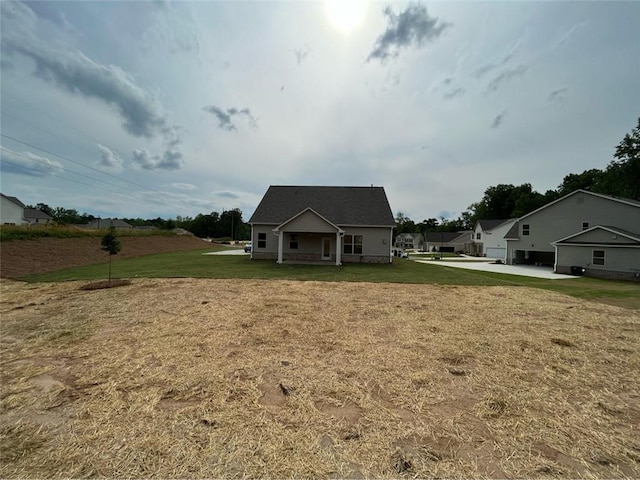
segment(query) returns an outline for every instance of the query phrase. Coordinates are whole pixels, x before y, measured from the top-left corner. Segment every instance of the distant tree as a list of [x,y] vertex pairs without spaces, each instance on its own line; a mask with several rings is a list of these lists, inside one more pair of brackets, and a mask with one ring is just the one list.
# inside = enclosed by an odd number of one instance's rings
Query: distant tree
[[44,203],[39,203],[36,205],[36,209],[41,211],[52,217],[53,217],[53,209],[48,205]]
[[603,193],[603,182],[604,172],[599,169],[589,169],[591,170],[586,170],[580,174],[569,174],[565,176],[562,183],[557,190],[558,197],[566,195],[576,190],[580,189]]
[[108,233],[102,238],[101,243],[101,249],[107,251],[109,255],[109,277],[108,275],[109,284],[111,284],[111,260],[112,256],[120,252],[121,248],[121,244],[116,235],[115,227],[111,226],[109,229]]

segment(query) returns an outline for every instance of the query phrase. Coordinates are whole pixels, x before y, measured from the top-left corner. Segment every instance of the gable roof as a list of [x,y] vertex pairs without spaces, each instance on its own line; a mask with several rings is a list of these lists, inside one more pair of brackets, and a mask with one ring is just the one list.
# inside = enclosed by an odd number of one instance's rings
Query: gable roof
[[556,241],[551,244],[568,243],[572,243],[571,240],[575,241],[578,237],[588,233],[595,230],[604,230],[614,234],[615,235],[619,235],[634,241],[640,243],[640,234],[631,232],[614,226],[598,225],[576,233]]
[[481,229],[484,231],[492,230],[494,228],[510,220],[508,219],[484,219],[482,220],[478,220],[478,224],[479,224]]
[[24,217],[27,218],[34,218],[38,219],[51,220],[53,217],[42,211],[37,209],[27,208],[25,208],[24,213]]
[[292,217],[286,220],[281,224],[277,226],[274,230],[275,231],[281,230],[284,226],[290,223],[295,221],[299,217],[308,212],[309,212],[319,218],[324,222],[334,228],[340,232],[344,232],[339,227],[318,213],[310,207],[308,207],[301,211]]
[[0,193],[0,195],[13,203],[23,208],[25,208],[25,206],[17,197],[4,195],[5,194]]
[[305,209],[310,208],[315,212],[335,225],[350,225],[383,226],[394,227],[395,222],[383,187],[362,187],[302,186],[270,186],[249,221],[250,224],[264,224],[279,225],[293,217]]

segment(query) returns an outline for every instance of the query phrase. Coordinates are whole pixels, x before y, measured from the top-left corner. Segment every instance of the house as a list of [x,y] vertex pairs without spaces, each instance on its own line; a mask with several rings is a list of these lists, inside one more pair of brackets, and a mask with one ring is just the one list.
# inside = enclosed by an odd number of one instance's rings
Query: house
[[[633,277],[640,267],[635,251],[637,247],[633,243],[640,232],[640,201],[615,197],[583,190],[577,190],[517,219],[505,236],[507,244],[507,264],[536,264],[554,266],[556,273],[571,273],[571,267],[585,268],[585,273],[601,276]],[[574,259],[574,263],[565,263]]]
[[129,229],[133,229],[134,227],[128,223],[122,220],[117,219],[105,218],[103,219],[97,218],[84,225],[84,228],[95,229],[107,229],[115,226],[116,230]]
[[30,225],[45,225],[49,223],[53,220],[53,217],[42,211],[37,209],[29,208],[24,208],[24,217]]
[[20,200],[15,197],[5,195],[0,192],[0,224],[9,225],[21,225],[29,223],[24,216],[25,205]]
[[491,219],[489,220],[478,220],[473,230],[470,248],[468,253],[471,255],[500,259],[504,261],[506,258],[506,243],[504,236],[510,229],[517,219]]
[[472,231],[451,232],[427,232],[425,235],[424,250],[428,252],[450,252],[465,253],[465,245],[469,244],[471,240],[471,235]]
[[403,233],[396,236],[395,241],[395,247],[402,249],[411,249],[418,250],[423,248],[424,240],[424,236],[419,233]]
[[340,265],[344,262],[392,263],[391,251],[395,222],[383,187],[279,186],[270,186],[249,221],[251,227],[252,259],[275,259],[278,263],[289,262],[316,262]]
[[555,272],[560,273],[584,274],[603,278],[624,279],[640,281],[640,232],[631,232],[612,226],[595,226],[552,243],[556,250]]

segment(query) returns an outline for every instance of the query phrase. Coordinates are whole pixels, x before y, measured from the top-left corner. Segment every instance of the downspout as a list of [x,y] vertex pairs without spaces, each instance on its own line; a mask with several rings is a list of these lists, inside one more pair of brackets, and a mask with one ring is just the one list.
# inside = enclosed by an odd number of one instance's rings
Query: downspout
[[558,255],[557,248],[557,244],[554,244],[554,273],[557,273]]

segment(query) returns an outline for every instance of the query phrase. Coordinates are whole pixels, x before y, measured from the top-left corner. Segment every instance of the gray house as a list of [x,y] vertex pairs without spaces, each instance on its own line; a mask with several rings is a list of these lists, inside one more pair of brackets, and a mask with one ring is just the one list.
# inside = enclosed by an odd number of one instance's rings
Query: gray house
[[471,240],[471,231],[461,231],[459,232],[427,232],[425,235],[424,246],[424,250],[428,252],[448,252],[465,253],[468,246]]
[[35,225],[35,224],[40,225],[45,225],[51,222],[53,219],[51,216],[40,210],[31,208],[24,208],[24,217],[30,224]]
[[340,265],[345,262],[392,263],[391,252],[395,222],[383,187],[278,186],[270,186],[249,221],[251,227],[252,259],[275,259],[278,263],[289,262],[314,262]]
[[395,247],[402,249],[413,249],[415,250],[422,249],[424,244],[424,236],[419,233],[403,233],[396,236],[395,241]]
[[505,236],[507,243],[507,264],[536,264],[554,266],[556,273],[571,273],[573,267],[584,268],[587,274],[631,278],[640,271],[640,267],[633,238],[640,238],[640,201],[620,198],[591,192],[584,190],[577,190],[569,194],[519,218]]
[[107,229],[113,226],[116,230],[131,229],[135,228],[130,224],[120,219],[104,218],[99,218],[92,220],[87,224],[83,226],[84,228],[95,229]]

